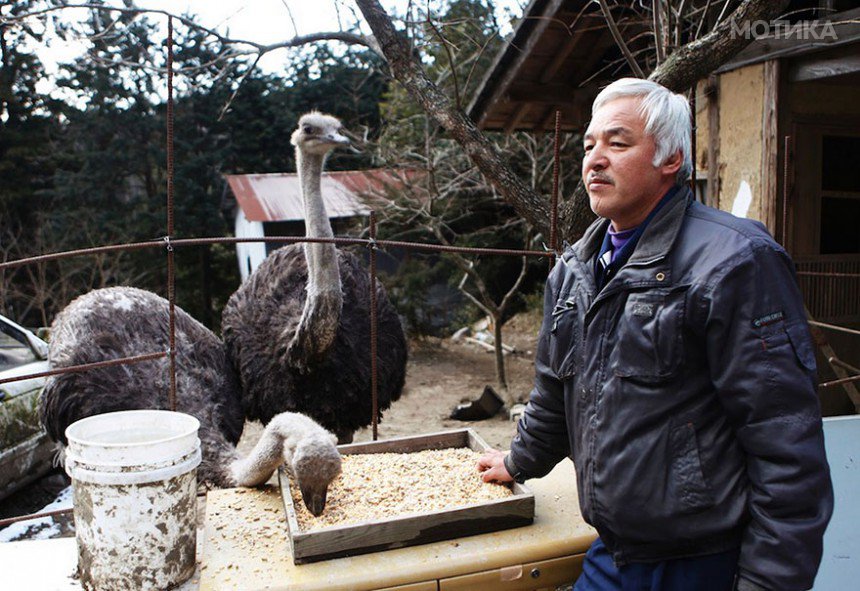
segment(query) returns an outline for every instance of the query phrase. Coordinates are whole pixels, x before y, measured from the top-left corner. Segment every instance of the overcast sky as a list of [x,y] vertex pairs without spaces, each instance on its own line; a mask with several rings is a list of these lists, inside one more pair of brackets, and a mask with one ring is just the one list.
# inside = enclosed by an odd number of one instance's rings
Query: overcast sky
[[[135,4],[142,8],[169,10],[175,14],[192,13],[197,14],[201,24],[210,28],[216,28],[223,33],[229,29],[230,37],[268,43],[289,39],[293,34],[340,30],[338,15],[345,28],[356,20],[356,14],[360,15],[352,0],[136,0]],[[53,62],[63,60],[80,53],[80,46],[65,47],[59,43],[50,48],[39,52],[50,73],[54,72]],[[507,23],[509,12],[520,17],[527,0],[495,0],[500,23]],[[268,71],[280,71],[284,60],[284,51],[280,51],[264,56],[258,67]],[[382,5],[390,12],[404,13],[409,0],[382,0]],[[84,12],[64,11],[64,19],[83,18]],[[111,0],[114,5],[122,6],[121,0]],[[439,0],[432,0],[431,6],[440,4]]]

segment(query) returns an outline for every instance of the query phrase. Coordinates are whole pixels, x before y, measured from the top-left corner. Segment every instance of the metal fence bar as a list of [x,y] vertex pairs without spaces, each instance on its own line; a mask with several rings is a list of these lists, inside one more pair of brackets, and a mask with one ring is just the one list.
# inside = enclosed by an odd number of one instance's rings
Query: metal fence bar
[[72,513],[73,508],[67,508],[39,513],[35,513],[2,519],[0,519],[0,528],[2,528],[20,521],[25,521],[65,514]]
[[169,331],[169,404],[170,410],[175,412],[177,407],[176,394],[176,354],[175,331],[175,269],[174,250],[170,243],[175,231],[174,224],[174,126],[173,67],[173,18],[171,14],[168,18],[167,53],[167,139],[167,251]]
[[846,327],[821,322],[810,319],[808,319],[808,323],[811,325],[832,330],[860,336],[860,330],[851,329]]
[[550,269],[555,264],[555,255],[558,251],[558,238],[557,234],[558,216],[559,182],[560,172],[560,145],[561,123],[561,113],[558,109],[555,114],[553,169],[553,179],[551,199],[550,240],[550,250],[554,253],[550,258]]
[[860,374],[851,376],[819,384],[818,387],[821,388],[827,388],[835,386],[853,382],[860,381]]
[[0,380],[0,384],[11,382],[50,376],[68,373],[73,373],[117,365],[130,364],[142,362],[162,358],[168,356],[168,352],[159,352],[130,357],[120,358],[109,360],[59,368],[42,372],[12,377]]
[[[366,246],[370,243],[369,239],[343,237],[319,238],[287,236],[260,237],[206,237],[169,240],[165,237],[158,240],[102,246],[48,254],[8,261],[0,263],[0,270],[31,264],[111,252],[152,248],[164,248],[166,243],[171,247],[204,245],[266,242],[292,244],[299,243],[332,243],[336,245],[359,245]],[[450,246],[446,245],[387,240],[376,240],[376,247],[406,248],[436,252],[456,252],[464,254],[482,254],[486,255],[551,257],[554,253],[545,251]]]
[[377,278],[377,264],[375,240],[376,236],[376,213],[372,210],[369,215],[369,232],[371,243],[369,244],[370,254],[370,342],[371,368],[372,421],[372,440],[376,441],[378,437],[378,369],[377,351],[378,323],[377,296],[376,284]]

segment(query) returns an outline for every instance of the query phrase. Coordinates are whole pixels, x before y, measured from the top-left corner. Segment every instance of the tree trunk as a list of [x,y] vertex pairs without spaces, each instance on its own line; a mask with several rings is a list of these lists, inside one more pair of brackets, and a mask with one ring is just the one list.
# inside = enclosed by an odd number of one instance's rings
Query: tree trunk
[[502,395],[505,399],[505,404],[509,409],[512,404],[512,397],[508,390],[503,352],[502,329],[502,321],[501,312],[493,315],[494,350],[495,356],[495,365],[497,381],[499,387]]

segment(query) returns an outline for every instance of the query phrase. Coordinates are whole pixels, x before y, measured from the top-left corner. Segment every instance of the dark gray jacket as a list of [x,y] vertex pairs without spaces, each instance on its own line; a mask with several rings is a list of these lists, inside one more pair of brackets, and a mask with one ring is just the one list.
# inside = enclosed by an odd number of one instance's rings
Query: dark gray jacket
[[822,554],[822,536],[832,512],[833,494],[823,446],[822,424],[817,396],[814,352],[791,260],[760,223],[741,219],[694,202],[687,189],[660,210],[647,227],[627,264],[597,294],[592,266],[609,221],[597,220],[574,246],[568,248],[551,273],[546,286],[544,318],[537,349],[535,386],[511,447],[509,461],[522,477],[541,477],[566,455],[575,462],[581,511],[585,519],[596,528],[618,564],[700,555],[741,547],[739,570],[741,577],[769,589],[800,590],[811,588]]

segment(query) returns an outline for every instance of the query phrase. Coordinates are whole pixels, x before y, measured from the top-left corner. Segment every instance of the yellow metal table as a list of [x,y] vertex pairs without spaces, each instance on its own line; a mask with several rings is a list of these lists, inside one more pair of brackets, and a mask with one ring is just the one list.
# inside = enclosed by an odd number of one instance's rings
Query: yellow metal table
[[518,591],[544,589],[575,580],[580,572],[583,555],[597,534],[580,517],[573,466],[569,460],[564,460],[547,477],[526,483],[535,493],[535,519],[532,525],[509,530],[410,547],[301,565],[292,564],[282,501],[277,486],[262,489],[233,489],[213,491],[208,494],[200,585],[200,591],[254,590],[313,591],[365,591],[369,590],[402,591]]

